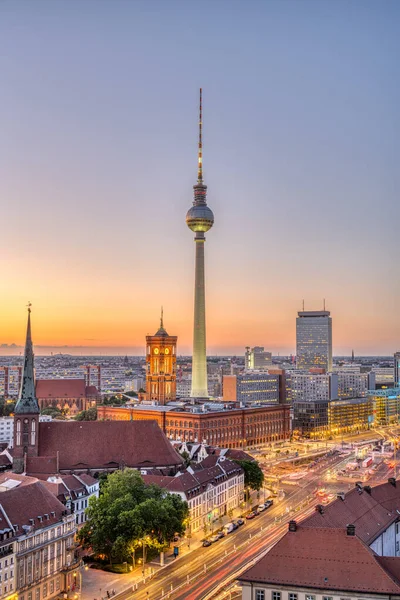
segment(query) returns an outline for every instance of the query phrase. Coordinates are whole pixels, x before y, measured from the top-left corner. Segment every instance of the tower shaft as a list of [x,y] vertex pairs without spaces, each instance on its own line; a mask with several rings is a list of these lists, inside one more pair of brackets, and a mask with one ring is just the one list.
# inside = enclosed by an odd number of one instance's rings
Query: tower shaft
[[206,350],[206,331],[205,308],[205,276],[204,253],[205,236],[197,237],[197,233],[195,240],[196,245],[195,268],[195,286],[194,309],[194,325],[193,346],[192,369],[192,380],[191,397],[204,398],[208,397],[207,369]]

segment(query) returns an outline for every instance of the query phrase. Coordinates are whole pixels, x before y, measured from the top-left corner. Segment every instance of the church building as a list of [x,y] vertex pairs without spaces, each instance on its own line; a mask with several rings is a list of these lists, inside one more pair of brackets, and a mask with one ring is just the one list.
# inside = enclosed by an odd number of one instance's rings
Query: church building
[[31,310],[29,306],[23,373],[20,392],[14,413],[14,433],[13,466],[14,472],[40,476],[44,474],[67,473],[88,473],[96,476],[101,472],[126,467],[141,469],[162,468],[174,473],[182,466],[183,460],[170,443],[156,421],[63,421],[39,422],[40,409],[35,391],[34,358],[31,331]]

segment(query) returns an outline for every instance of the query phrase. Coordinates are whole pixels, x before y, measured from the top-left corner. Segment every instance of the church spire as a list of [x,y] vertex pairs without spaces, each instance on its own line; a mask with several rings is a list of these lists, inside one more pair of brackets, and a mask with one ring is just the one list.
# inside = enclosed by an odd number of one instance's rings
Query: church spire
[[14,410],[15,414],[31,414],[40,413],[39,408],[35,393],[34,364],[34,358],[31,331],[31,303],[28,303],[28,317],[26,339],[23,370],[21,386],[19,396]]

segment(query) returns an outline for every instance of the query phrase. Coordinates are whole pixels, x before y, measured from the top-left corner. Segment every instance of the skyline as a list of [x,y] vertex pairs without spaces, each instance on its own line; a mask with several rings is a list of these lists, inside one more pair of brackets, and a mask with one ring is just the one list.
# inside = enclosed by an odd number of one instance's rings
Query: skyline
[[398,348],[400,325],[396,300],[400,291],[396,273],[399,172],[397,168],[400,86],[395,74],[400,45],[395,31],[400,8],[397,2],[355,2],[340,6],[322,2],[252,2],[250,12],[239,2],[205,3],[205,14],[194,4],[146,2],[101,4],[88,1],[75,10],[67,2],[1,3],[0,40],[4,93],[0,99],[0,119],[5,143],[0,150],[0,187],[4,224],[0,245],[3,258],[1,344],[24,342],[24,308],[28,300],[33,302],[35,344],[67,347],[144,348],[146,335],[156,332],[160,305],[164,304],[166,329],[178,338],[178,354],[191,353],[193,320],[193,240],[184,222],[196,175],[198,87],[204,90],[204,171],[216,223],[206,246],[207,354],[243,354],[245,345],[264,345],[266,349],[283,354],[295,353],[295,319],[304,297],[307,310],[322,308],[324,297],[332,316],[334,354],[392,355]]

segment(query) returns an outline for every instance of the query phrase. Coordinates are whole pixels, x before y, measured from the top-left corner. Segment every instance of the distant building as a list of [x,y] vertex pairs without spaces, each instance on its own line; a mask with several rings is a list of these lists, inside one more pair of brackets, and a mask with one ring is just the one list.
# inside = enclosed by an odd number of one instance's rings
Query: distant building
[[228,448],[244,448],[259,445],[284,441],[290,438],[290,405],[266,405],[262,407],[233,408],[228,407],[223,403],[209,403],[200,405],[196,405],[181,403],[177,406],[144,405],[140,404],[129,407],[98,406],[98,418],[106,420],[155,420],[159,426],[171,440],[198,442]]
[[376,385],[379,386],[385,385],[388,386],[394,386],[394,381],[395,375],[393,367],[372,367],[371,372],[375,374]]
[[388,388],[372,390],[369,396],[372,400],[374,404],[374,423],[377,425],[383,425],[398,424],[400,415],[400,387]]
[[63,379],[43,380],[40,379],[36,381],[36,395],[39,405],[40,410],[46,408],[53,407],[66,411],[72,415],[76,415],[80,411],[86,410],[92,406],[96,406],[99,399],[99,394],[96,387],[86,385],[85,379]]
[[155,401],[163,405],[176,399],[176,354],[177,336],[169,336],[163,325],[163,314],[161,314],[160,326],[157,332],[152,336],[146,336],[146,400]]
[[22,366],[0,366],[0,395],[6,398],[10,398],[17,397],[18,395],[21,383]]
[[322,437],[328,433],[329,429],[328,410],[329,404],[329,400],[314,400],[310,401],[301,401],[293,403],[293,432],[307,438],[313,438]]
[[237,375],[225,375],[223,378],[223,397],[224,401],[237,401],[245,404],[251,402],[274,403],[278,403],[280,399],[280,376],[276,374],[271,375],[261,371],[257,373],[245,373]]
[[362,397],[360,398],[353,398],[330,401],[328,405],[328,424],[329,434],[333,436],[348,433],[356,432],[369,429],[373,425],[374,415],[374,404],[372,398],[368,397]]
[[335,373],[328,373],[324,374],[318,373],[306,373],[291,371],[286,371],[286,386],[288,399],[294,404],[297,402],[316,401],[327,401],[338,398],[338,375]]
[[338,379],[338,397],[342,399],[349,398],[358,398],[367,396],[369,390],[375,389],[376,381],[374,372],[364,373],[357,373],[339,370],[336,372]]
[[400,386],[400,352],[396,352],[394,355],[394,385],[396,386]]
[[332,320],[330,316],[330,311],[304,311],[298,312],[298,317],[296,320],[296,360],[297,368],[306,371],[313,367],[324,368],[327,372],[332,370]]
[[257,346],[253,348],[246,347],[245,352],[245,369],[250,370],[260,370],[267,369],[272,366],[272,353],[264,351],[264,347],[259,347]]

